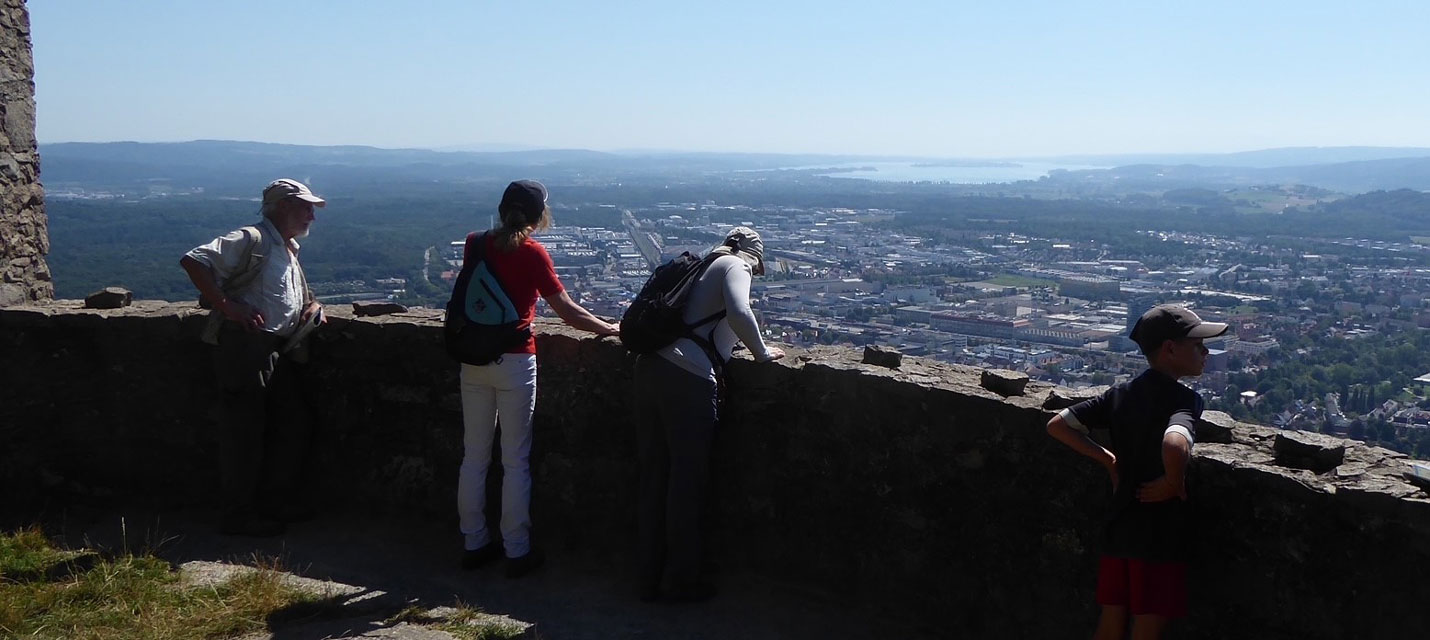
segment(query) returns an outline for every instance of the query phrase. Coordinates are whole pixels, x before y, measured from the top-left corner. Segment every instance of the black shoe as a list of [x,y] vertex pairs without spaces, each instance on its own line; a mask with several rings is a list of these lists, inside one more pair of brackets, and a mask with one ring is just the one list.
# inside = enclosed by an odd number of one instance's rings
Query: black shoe
[[477,550],[465,550],[461,560],[461,568],[464,570],[474,570],[485,566],[502,556],[500,546],[490,542]]
[[528,553],[522,556],[514,558],[508,558],[505,574],[507,578],[512,579],[519,578],[528,574],[543,565],[545,561],[545,553],[539,549],[532,548]]
[[272,537],[282,535],[286,530],[286,525],[278,521],[261,517],[250,513],[229,514],[222,519],[218,528],[219,534],[252,537]]
[[702,581],[672,588],[665,595],[664,601],[672,603],[696,603],[708,601],[716,595],[718,590],[713,583]]

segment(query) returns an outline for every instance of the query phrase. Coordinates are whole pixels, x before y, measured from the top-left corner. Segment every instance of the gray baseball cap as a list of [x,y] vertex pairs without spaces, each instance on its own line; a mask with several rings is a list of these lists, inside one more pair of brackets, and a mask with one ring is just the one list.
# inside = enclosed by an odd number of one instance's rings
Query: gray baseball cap
[[1129,338],[1138,344],[1144,353],[1150,353],[1157,350],[1164,341],[1186,338],[1208,338],[1222,335],[1228,331],[1229,324],[1204,321],[1193,312],[1183,307],[1172,305],[1159,305],[1149,310],[1141,316],[1130,332]]
[[325,200],[313,194],[311,190],[304,184],[293,179],[281,178],[270,183],[263,191],[262,207],[265,211],[287,197],[295,197],[321,208],[325,206]]

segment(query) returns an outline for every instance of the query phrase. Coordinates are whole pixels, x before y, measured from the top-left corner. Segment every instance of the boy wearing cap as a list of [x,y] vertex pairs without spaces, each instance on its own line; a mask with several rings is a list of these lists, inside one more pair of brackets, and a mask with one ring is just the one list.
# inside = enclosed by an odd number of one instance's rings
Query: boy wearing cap
[[214,309],[214,333],[204,339],[215,342],[214,363],[221,394],[220,473],[224,513],[219,528],[225,534],[267,536],[282,534],[286,523],[304,519],[312,512],[294,496],[298,470],[311,436],[310,413],[302,388],[302,368],[295,366],[288,339],[311,320],[322,324],[321,306],[312,296],[298,260],[298,239],[307,235],[315,218],[314,209],[326,203],[300,182],[286,178],[273,181],[263,190],[260,224],[230,232],[188,252],[179,262],[203,298]]
[[703,344],[687,336],[652,354],[640,355],[635,365],[637,438],[641,468],[638,527],[641,599],[649,601],[661,598],[676,602],[694,602],[712,598],[716,589],[701,572],[702,538],[700,518],[709,477],[710,453],[717,420],[717,368],[730,358],[736,342],[744,343],[758,363],[781,359],[785,352],[764,343],[749,300],[752,276],[764,274],[763,243],[757,231],[746,227],[735,227],[711,253],[713,259],[695,283],[682,317]]
[[[1046,424],[1049,434],[1075,451],[1098,462],[1108,471],[1115,496],[1104,532],[1097,591],[1101,614],[1094,639],[1111,640],[1124,638],[1129,614],[1132,618],[1132,638],[1139,640],[1159,638],[1169,620],[1186,616],[1186,575],[1190,533],[1185,474],[1195,434],[1194,423],[1204,409],[1200,396],[1177,380],[1202,374],[1208,352],[1202,340],[1226,333],[1227,324],[1202,321],[1196,314],[1179,306],[1161,305],[1146,312],[1134,326],[1130,336],[1148,360],[1149,368],[1133,380],[1113,386],[1104,394],[1061,411]],[[1106,449],[1088,436],[1091,428],[1110,429],[1111,447]]]

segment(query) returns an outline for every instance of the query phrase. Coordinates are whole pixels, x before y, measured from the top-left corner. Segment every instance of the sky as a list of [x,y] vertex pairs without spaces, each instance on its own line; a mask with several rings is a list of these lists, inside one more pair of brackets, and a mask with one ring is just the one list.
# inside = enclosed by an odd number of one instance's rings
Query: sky
[[36,71],[37,130],[40,142],[223,139],[299,144],[439,148],[505,144],[517,147],[987,157],[1120,153],[1215,153],[1290,146],[1430,146],[1429,2],[1419,0],[1172,2],[885,0],[877,2],[720,0],[711,2],[414,0],[408,3],[314,0],[215,2],[192,0],[28,0]]

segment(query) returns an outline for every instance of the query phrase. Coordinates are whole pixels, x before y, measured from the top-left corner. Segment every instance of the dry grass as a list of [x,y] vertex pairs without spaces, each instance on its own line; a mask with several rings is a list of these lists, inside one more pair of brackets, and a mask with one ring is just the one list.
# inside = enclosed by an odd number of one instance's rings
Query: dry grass
[[277,612],[316,599],[284,583],[274,562],[215,587],[183,587],[170,564],[151,555],[125,555],[109,560],[100,560],[87,568],[73,567],[73,571],[54,571],[73,554],[53,547],[40,531],[32,530],[0,535],[0,637],[93,640],[172,640],[202,638],[225,638],[268,628],[268,617]]
[[395,625],[401,623],[429,626],[450,634],[462,640],[509,640],[520,637],[525,631],[523,626],[508,620],[489,615],[481,609],[458,601],[450,608],[455,611],[436,614],[437,610],[431,610],[419,605],[412,605],[385,620],[386,625]]
[[479,608],[460,603],[456,605],[457,612],[450,617],[447,622],[435,627],[464,640],[510,640],[524,634],[525,628],[508,621],[493,619]]

